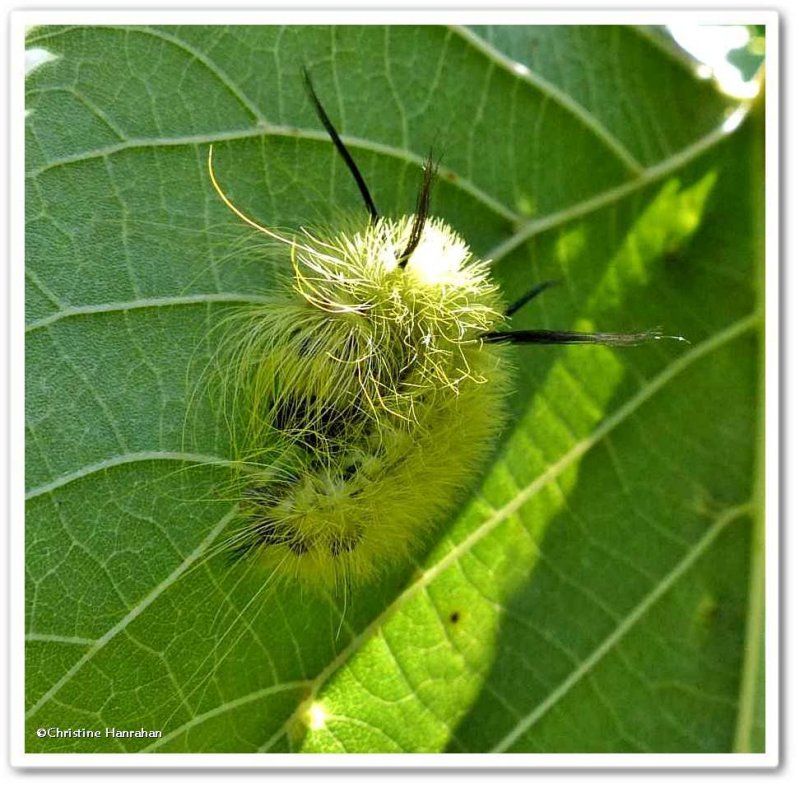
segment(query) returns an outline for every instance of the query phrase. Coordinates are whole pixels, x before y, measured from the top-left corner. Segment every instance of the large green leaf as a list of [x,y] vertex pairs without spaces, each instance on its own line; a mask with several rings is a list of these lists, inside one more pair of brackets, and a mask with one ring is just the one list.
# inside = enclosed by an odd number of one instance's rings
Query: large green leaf
[[[34,29],[28,43],[56,56],[28,76],[27,205],[27,747],[32,751],[691,751],[763,750],[761,620],[760,368],[763,130],[752,116],[730,134],[720,128],[732,105],[701,80],[657,31],[612,27],[372,27],[79,27]],[[257,298],[269,289],[271,262],[212,192],[204,167],[209,142],[215,142],[219,174],[235,203],[266,224],[291,228],[361,211],[358,193],[305,98],[298,70],[306,64],[385,214],[411,212],[428,148],[443,152],[434,206],[493,266],[509,300],[544,278],[565,282],[515,315],[515,326],[629,330],[656,327],[689,338],[633,348],[520,348],[511,424],[485,474],[415,567],[395,566],[381,586],[330,600],[270,584],[265,576],[214,551],[236,514],[220,492],[229,438],[199,374],[215,349],[213,327],[233,302]],[[162,730],[161,739],[36,738],[39,726]]]

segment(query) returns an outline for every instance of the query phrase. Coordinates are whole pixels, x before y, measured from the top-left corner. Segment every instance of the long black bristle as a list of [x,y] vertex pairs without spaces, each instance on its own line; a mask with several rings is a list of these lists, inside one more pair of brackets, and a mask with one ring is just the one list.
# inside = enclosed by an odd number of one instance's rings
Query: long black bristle
[[482,335],[481,340],[491,343],[507,342],[515,344],[589,344],[613,346],[628,346],[641,344],[648,341],[664,338],[660,332],[653,330],[635,333],[606,333],[602,332],[592,333],[538,329],[540,330],[515,330],[491,332]]
[[422,185],[419,193],[410,237],[405,249],[398,259],[398,267],[405,268],[410,257],[417,247],[421,239],[425,224],[429,215],[432,186],[438,167],[433,161],[432,154],[428,154],[424,165]]
[[353,158],[343,142],[326,112],[314,89],[308,70],[303,66],[302,72],[307,93],[311,99],[319,118],[326,130],[337,150],[349,169],[355,180],[370,216],[371,222],[376,223],[379,218],[379,214],[366,183]]

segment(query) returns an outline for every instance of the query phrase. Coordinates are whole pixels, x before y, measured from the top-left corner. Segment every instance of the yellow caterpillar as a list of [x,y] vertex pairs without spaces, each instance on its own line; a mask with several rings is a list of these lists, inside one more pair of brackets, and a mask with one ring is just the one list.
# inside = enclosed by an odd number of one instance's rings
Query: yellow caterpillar
[[335,231],[302,231],[290,238],[258,224],[233,205],[217,181],[210,148],[207,169],[218,196],[240,219],[279,244],[286,257],[286,272],[266,302],[240,310],[229,320],[223,345],[226,409],[236,440],[241,524],[233,540],[237,553],[254,557],[277,577],[333,589],[371,580],[399,560],[406,560],[475,474],[505,422],[504,400],[511,382],[511,343],[581,343],[628,345],[659,337],[659,333],[603,334],[541,330],[506,330],[506,318],[553,283],[542,283],[507,307],[485,261],[475,259],[464,241],[446,224],[428,214],[436,166],[428,158],[414,215],[397,218],[381,218],[362,176],[336,131],[305,73],[306,88],[320,119],[357,182],[368,211],[367,221]]

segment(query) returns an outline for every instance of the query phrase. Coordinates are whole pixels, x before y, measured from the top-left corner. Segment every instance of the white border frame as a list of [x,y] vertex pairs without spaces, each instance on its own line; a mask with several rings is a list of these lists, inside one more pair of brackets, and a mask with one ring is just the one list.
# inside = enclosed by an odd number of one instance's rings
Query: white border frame
[[24,745],[24,665],[24,466],[18,459],[24,456],[24,202],[18,196],[25,193],[24,151],[24,28],[39,24],[309,24],[309,7],[267,11],[16,11],[10,15],[10,165],[9,192],[10,226],[9,359],[12,376],[9,394],[10,548],[11,644],[9,724],[11,764],[16,767],[99,768],[107,767],[170,768],[351,768],[356,767],[473,768],[767,768],[779,765],[779,569],[780,394],[779,199],[780,195],[779,126],[779,20],[777,12],[760,10],[652,11],[560,11],[429,9],[379,10],[365,9],[346,11],[314,7],[313,24],[482,24],[669,24],[677,21],[707,24],[764,24],[767,30],[766,91],[766,165],[765,412],[766,708],[766,752],[762,754],[413,754],[354,754],[338,755],[292,754],[59,754],[25,753]]

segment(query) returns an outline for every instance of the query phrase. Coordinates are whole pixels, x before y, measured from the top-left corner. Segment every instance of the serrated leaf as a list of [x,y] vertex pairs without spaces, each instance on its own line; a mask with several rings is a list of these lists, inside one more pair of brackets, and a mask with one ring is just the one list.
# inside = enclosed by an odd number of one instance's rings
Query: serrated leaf
[[[28,44],[56,56],[27,77],[27,175],[27,747],[38,752],[422,751],[625,752],[716,752],[763,748],[763,672],[752,633],[759,619],[760,534],[760,365],[763,130],[752,118],[728,135],[720,126],[733,107],[649,32],[631,27],[79,27],[34,29]],[[215,553],[235,510],[219,491],[229,447],[224,424],[199,375],[214,351],[214,327],[230,304],[260,297],[270,286],[271,257],[227,212],[210,187],[204,167],[209,143],[214,142],[225,189],[245,211],[269,226],[295,228],[363,210],[357,191],[306,100],[299,72],[304,63],[357,160],[383,213],[411,212],[428,148],[443,152],[434,206],[493,266],[510,300],[545,278],[564,280],[515,316],[515,326],[623,330],[658,327],[692,342],[663,341],[638,348],[519,348],[512,422],[484,476],[415,567],[396,566],[380,586],[344,598],[316,599]],[[161,738],[36,738],[41,727],[161,730]]]

